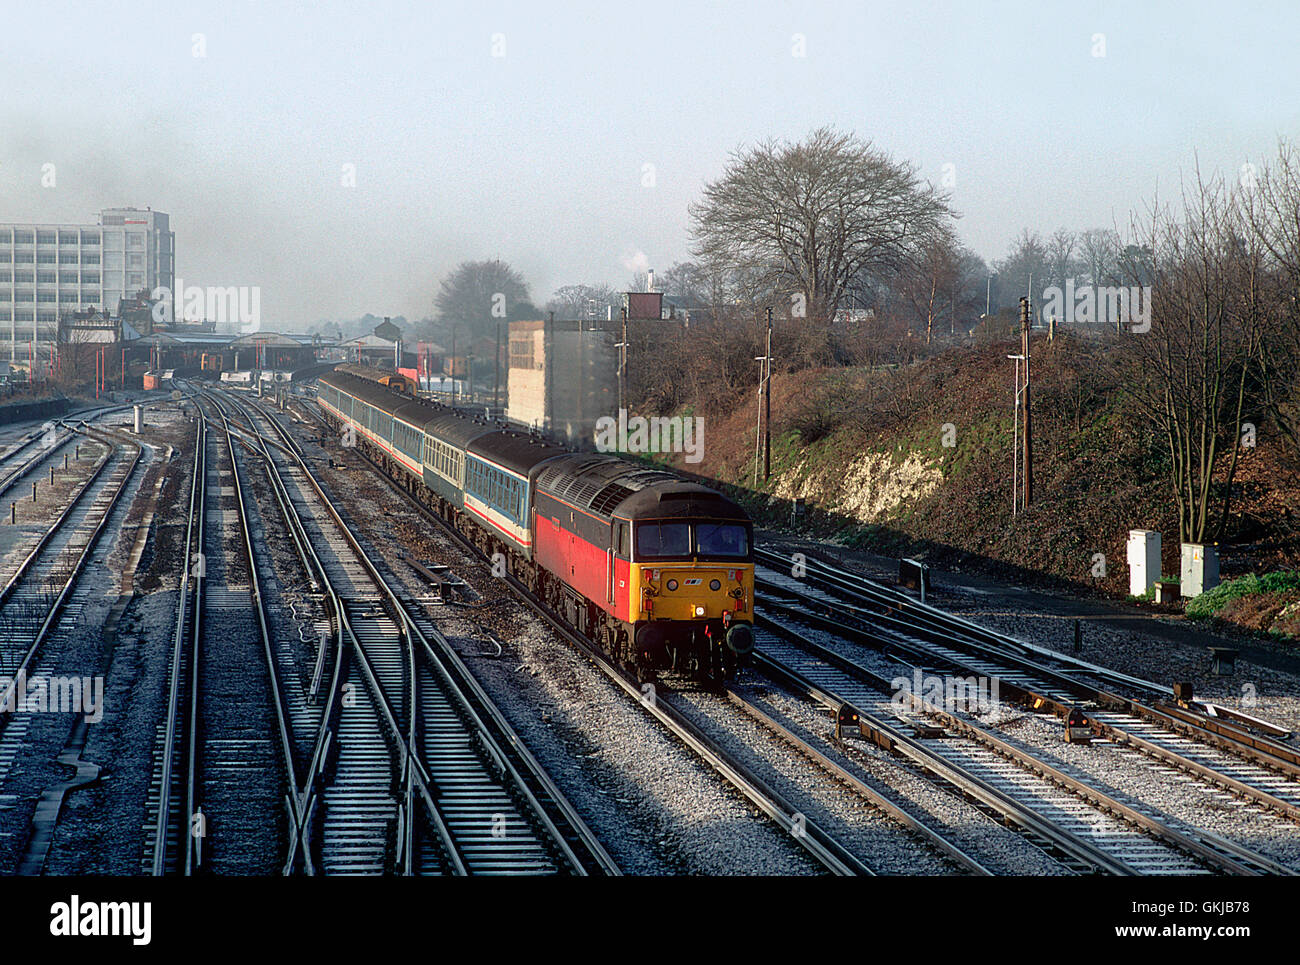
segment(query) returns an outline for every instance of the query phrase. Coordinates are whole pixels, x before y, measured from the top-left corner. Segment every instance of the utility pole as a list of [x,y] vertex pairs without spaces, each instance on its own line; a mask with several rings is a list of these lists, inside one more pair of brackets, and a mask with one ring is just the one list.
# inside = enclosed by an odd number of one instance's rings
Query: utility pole
[[493,405],[499,412],[500,365],[501,347],[501,323],[499,319],[496,323],[495,369]]
[[619,352],[618,379],[619,403],[619,410],[620,416],[626,408],[626,376],[628,341],[628,328],[627,307],[622,307],[621,312],[621,340],[618,344]]
[[767,323],[766,357],[765,402],[764,432],[765,436],[764,469],[764,479],[770,479],[770,465],[771,433],[770,429],[771,413],[772,344],[773,322],[773,309],[769,306],[766,311]]
[[1024,481],[1023,506],[1027,511],[1031,504],[1032,498],[1032,425],[1030,399],[1030,331],[1032,316],[1031,300],[1027,297],[1020,300],[1022,331],[1022,353],[1025,365],[1023,391],[1023,477]]
[[759,403],[756,430],[756,442],[754,476],[754,484],[757,485],[758,477],[759,452],[761,447],[764,454],[764,479],[770,478],[770,471],[771,363],[772,315],[772,308],[766,308],[767,323],[766,355],[754,359],[760,362]]

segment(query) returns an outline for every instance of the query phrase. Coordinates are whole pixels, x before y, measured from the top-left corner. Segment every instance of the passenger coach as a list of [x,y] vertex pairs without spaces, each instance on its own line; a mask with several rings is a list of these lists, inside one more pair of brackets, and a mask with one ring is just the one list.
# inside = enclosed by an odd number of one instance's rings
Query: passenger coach
[[659,469],[644,468],[611,455],[575,452],[439,403],[409,397],[354,373],[337,371],[321,377],[318,400],[326,415],[400,483],[469,538],[486,554],[500,560],[558,615],[644,677],[666,669],[714,680],[732,676],[753,645],[753,580],[752,525],[742,509],[723,495]]

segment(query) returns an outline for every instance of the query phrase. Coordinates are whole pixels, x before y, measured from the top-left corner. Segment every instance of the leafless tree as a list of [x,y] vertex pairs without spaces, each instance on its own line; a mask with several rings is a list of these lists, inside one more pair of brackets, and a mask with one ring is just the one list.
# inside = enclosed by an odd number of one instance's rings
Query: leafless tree
[[722,177],[706,186],[703,198],[691,206],[697,255],[716,270],[735,272],[750,282],[749,287],[800,296],[808,318],[826,321],[838,308],[851,281],[864,271],[892,272],[898,270],[924,240],[950,222],[953,216],[945,197],[917,177],[914,166],[896,161],[857,137],[822,127],[798,143],[767,141],[750,150],[735,152]]
[[564,286],[556,290],[552,297],[546,304],[546,311],[555,313],[556,318],[573,320],[591,318],[605,319],[609,308],[614,308],[614,318],[621,303],[621,296],[606,284],[595,285],[577,284]]
[[1177,506],[1181,541],[1199,543],[1225,537],[1233,484],[1242,448],[1241,425],[1266,323],[1263,248],[1245,233],[1246,223],[1236,190],[1218,176],[1207,179],[1198,174],[1178,213],[1154,204],[1138,233],[1148,241],[1153,299],[1150,330],[1126,340],[1137,362],[1129,368],[1139,409],[1156,427],[1168,450],[1170,480]]
[[1300,451],[1300,156],[1292,142],[1282,141],[1274,162],[1253,177],[1244,177],[1242,206],[1252,235],[1263,247],[1273,279],[1273,311],[1265,338],[1261,340],[1260,352],[1262,408],[1270,415],[1279,433],[1295,453]]

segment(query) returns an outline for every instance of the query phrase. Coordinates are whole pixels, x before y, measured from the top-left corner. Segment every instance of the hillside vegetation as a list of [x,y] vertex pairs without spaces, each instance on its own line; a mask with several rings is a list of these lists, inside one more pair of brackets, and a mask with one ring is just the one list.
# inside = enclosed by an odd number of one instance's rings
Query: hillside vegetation
[[[732,486],[760,520],[788,525],[793,501],[802,497],[812,509],[805,525],[821,536],[895,555],[916,555],[947,566],[978,565],[1012,579],[1043,574],[1119,596],[1127,593],[1126,539],[1129,529],[1154,529],[1162,532],[1164,573],[1179,575],[1178,516],[1169,493],[1168,454],[1155,428],[1144,424],[1126,389],[1125,364],[1113,359],[1114,343],[1075,338],[1066,332],[1050,344],[1036,334],[1033,365],[1034,502],[1027,514],[1011,516],[1013,426],[1011,341],[946,349],[931,357],[896,366],[822,367],[775,375],[771,479],[754,482],[756,411],[754,392],[744,392],[730,410],[710,416],[704,462],[677,466]],[[1299,557],[1295,511],[1300,485],[1280,446],[1261,429],[1256,447],[1242,451],[1220,564],[1225,576],[1295,566]]]

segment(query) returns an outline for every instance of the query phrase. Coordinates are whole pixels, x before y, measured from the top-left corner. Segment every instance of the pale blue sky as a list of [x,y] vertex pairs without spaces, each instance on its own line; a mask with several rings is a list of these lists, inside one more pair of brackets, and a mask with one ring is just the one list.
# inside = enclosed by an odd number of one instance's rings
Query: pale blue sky
[[[602,281],[623,288],[635,265],[664,269],[689,255],[687,206],[737,146],[771,136],[796,138],[825,123],[855,131],[939,181],[951,163],[962,238],[987,260],[1001,257],[1020,228],[1121,226],[1157,188],[1167,195],[1194,164],[1234,171],[1300,131],[1300,13],[1294,4],[1110,3],[711,3],[707,4],[307,3],[238,0],[210,3],[44,3],[8,6],[0,52],[0,220],[82,221],[105,205],[151,205],[172,215],[180,273],[187,284],[261,285],[264,327],[294,327],[363,313],[429,315],[439,278],[462,259],[500,256],[524,273],[539,305],[561,284]],[[41,188],[41,164],[56,164],[56,187]],[[343,164],[356,164],[356,188],[340,185]],[[1092,57],[1095,33],[1105,35],[1105,57]],[[194,34],[204,34],[206,57],[193,56]],[[642,186],[645,164],[654,164],[655,187]],[[807,56],[794,57],[795,35],[803,35]],[[492,56],[495,34],[504,37],[504,56]]]

